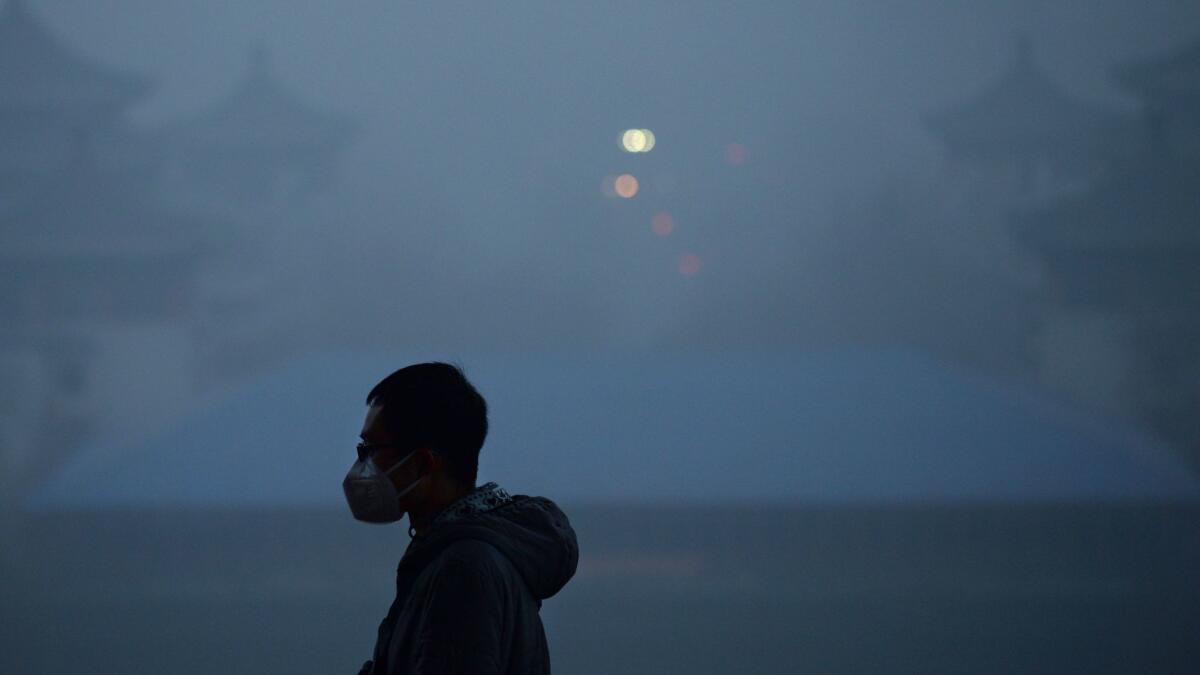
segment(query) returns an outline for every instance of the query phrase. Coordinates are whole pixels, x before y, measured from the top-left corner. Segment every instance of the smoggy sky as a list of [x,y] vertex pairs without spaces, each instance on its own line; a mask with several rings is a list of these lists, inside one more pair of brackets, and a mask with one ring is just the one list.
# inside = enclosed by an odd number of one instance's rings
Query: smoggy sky
[[[830,249],[879,241],[875,234],[847,236],[837,218],[856,218],[882,187],[919,176],[936,187],[941,149],[920,124],[920,114],[966,99],[1000,74],[1013,57],[1018,33],[1031,36],[1038,61],[1063,88],[1079,97],[1128,112],[1135,103],[1109,82],[1106,69],[1114,63],[1153,56],[1200,34],[1200,6],[1187,2],[1047,2],[561,3],[460,3],[112,0],[105,3],[49,0],[30,4],[64,41],[102,62],[151,75],[158,89],[132,113],[135,120],[153,127],[206,109],[243,77],[252,45],[264,45],[281,80],[315,106],[349,115],[361,126],[332,199],[291,221],[293,249],[280,264],[311,283],[306,297],[323,297],[326,324],[344,326],[363,321],[413,339],[454,340],[484,325],[498,341],[587,334],[603,340],[676,333],[716,306],[770,318],[738,320],[761,333],[781,330],[775,305],[803,306],[802,316],[820,316],[819,307],[874,317],[900,301],[871,299],[891,283],[873,264],[861,272],[864,292],[847,291],[845,269],[828,262]],[[906,227],[918,249],[983,267],[1005,256],[991,234],[963,221],[950,226]],[[644,192],[627,205],[601,195],[603,178],[628,170],[640,176]],[[616,136],[626,127],[651,127],[659,140],[654,152],[639,158],[619,152]],[[666,210],[679,225],[669,238],[651,234],[651,218]],[[746,148],[746,165],[731,168],[726,154],[730,143]],[[703,263],[692,279],[681,273],[690,254]],[[342,338],[362,331],[344,327]]]
[[[647,118],[668,134],[671,114],[688,115],[715,104],[726,110],[725,121],[784,122],[768,108],[787,109],[802,123],[820,123],[818,135],[843,141],[864,131],[891,156],[927,144],[915,120],[920,111],[956,100],[1002,68],[1011,55],[1016,32],[1029,33],[1042,63],[1065,87],[1081,95],[1121,104],[1123,97],[1106,81],[1107,64],[1156,54],[1200,31],[1200,9],[1188,1],[1120,2],[892,2],[712,3],[405,3],[368,0],[353,2],[112,0],[104,3],[46,0],[31,4],[62,37],[95,57],[157,77],[160,89],[138,112],[141,118],[154,121],[198,109],[223,93],[242,72],[249,46],[259,41],[269,47],[283,77],[311,100],[362,118],[370,132],[359,153],[388,157],[401,148],[449,150],[462,141],[488,139],[527,148],[538,139],[503,136],[504,128],[535,129],[566,117],[576,122],[610,113]],[[519,112],[520,118],[498,122],[496,115]]]
[[[357,121],[358,135],[344,158],[341,180],[324,195],[237,223],[275,232],[273,248],[229,266],[230,278],[264,269],[275,276],[251,319],[281,322],[261,347],[282,352],[290,336],[299,351],[362,346],[450,354],[490,348],[567,348],[621,345],[809,346],[822,342],[915,343],[941,357],[977,350],[976,364],[1003,371],[1006,353],[1024,348],[1019,319],[1008,320],[1025,282],[1005,245],[1000,215],[948,210],[940,147],[921,125],[922,114],[958,103],[987,86],[1013,62],[1018,34],[1030,36],[1038,62],[1068,93],[1118,111],[1134,112],[1134,102],[1108,82],[1111,65],[1159,55],[1200,35],[1200,4],[1184,2],[1039,2],[603,3],[462,3],[111,0],[104,2],[49,0],[30,7],[65,43],[101,63],[149,75],[158,87],[133,113],[134,123],[157,129],[214,105],[244,76],[252,48],[263,45],[279,78],[301,99]],[[658,138],[653,153],[632,156],[617,147],[621,130],[650,127]],[[604,178],[626,172],[637,175],[641,188],[633,200],[604,195]],[[663,213],[671,217],[670,233],[651,229]]]

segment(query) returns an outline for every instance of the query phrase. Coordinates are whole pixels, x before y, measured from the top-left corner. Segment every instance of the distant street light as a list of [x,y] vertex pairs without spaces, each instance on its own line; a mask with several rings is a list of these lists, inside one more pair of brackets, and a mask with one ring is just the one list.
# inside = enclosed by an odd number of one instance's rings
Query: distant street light
[[632,153],[646,153],[652,150],[656,141],[654,134],[648,129],[628,129],[621,135],[620,142],[621,147],[627,152]]

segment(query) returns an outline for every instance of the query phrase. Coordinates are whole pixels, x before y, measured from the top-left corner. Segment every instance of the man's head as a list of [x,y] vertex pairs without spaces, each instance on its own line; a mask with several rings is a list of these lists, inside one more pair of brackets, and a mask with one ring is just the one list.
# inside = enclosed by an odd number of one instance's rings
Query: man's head
[[400,491],[422,479],[425,484],[404,498],[405,511],[415,512],[470,490],[475,486],[479,454],[488,430],[486,402],[457,366],[440,362],[430,362],[411,365],[396,371],[379,382],[369,393],[366,400],[368,407],[361,435],[373,463],[384,473],[396,468],[388,476]]

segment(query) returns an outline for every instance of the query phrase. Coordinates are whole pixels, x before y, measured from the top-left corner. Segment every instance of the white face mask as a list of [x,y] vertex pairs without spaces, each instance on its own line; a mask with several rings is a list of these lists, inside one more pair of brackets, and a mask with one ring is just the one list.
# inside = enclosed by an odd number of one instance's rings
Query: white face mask
[[397,491],[389,476],[415,454],[413,450],[386,472],[381,472],[369,456],[366,460],[357,460],[347,474],[343,482],[343,489],[349,506],[356,520],[373,523],[388,523],[400,520],[404,514],[398,501],[415,488],[425,477],[418,478],[400,492]]

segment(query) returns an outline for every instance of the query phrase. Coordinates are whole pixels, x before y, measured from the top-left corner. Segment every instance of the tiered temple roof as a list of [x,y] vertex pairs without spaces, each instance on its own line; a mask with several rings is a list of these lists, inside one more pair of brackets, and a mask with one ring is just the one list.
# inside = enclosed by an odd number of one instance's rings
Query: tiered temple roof
[[0,110],[34,113],[48,111],[57,116],[71,115],[83,120],[101,114],[118,112],[148,92],[151,84],[144,77],[99,66],[79,56],[63,44],[35,19],[23,0],[8,0],[0,14]]
[[1200,40],[1157,59],[1114,68],[1113,76],[1147,103],[1147,122],[1159,127],[1143,137],[1142,146],[1108,168],[1101,179],[1085,192],[1058,200],[1054,204],[1016,213],[1012,222],[1014,234],[1026,247],[1041,256],[1053,275],[1062,303],[1107,307],[1119,312],[1151,308],[1195,306],[1200,300],[1200,194],[1200,159],[1185,151],[1190,138],[1185,134],[1165,135],[1161,123],[1167,120],[1192,120],[1195,125],[1200,94]]
[[214,225],[183,216],[159,204],[140,183],[124,173],[105,170],[86,158],[77,157],[62,171],[42,180],[0,217],[0,287],[0,294],[10,301],[10,319],[20,321],[39,317],[44,320],[143,318],[177,315],[187,308],[198,264],[204,256],[216,253]]
[[1071,249],[1095,252],[1118,249],[1146,252],[1153,249],[1170,250],[1184,245],[1200,253],[1200,172],[1200,164],[1190,161],[1144,155],[1137,161],[1131,161],[1111,170],[1103,181],[1085,193],[1060,200],[1052,206],[1018,214],[1015,226],[1018,236],[1030,246],[1040,250],[1060,251]]
[[334,173],[339,154],[354,132],[354,125],[342,116],[315,109],[294,95],[277,79],[262,48],[253,51],[248,73],[229,95],[206,113],[181,122],[163,130],[164,143],[174,151],[180,199],[228,205],[269,204],[318,191],[327,184]]
[[177,214],[160,204],[132,174],[103,170],[84,149],[79,151],[63,171],[39,181],[37,186],[0,217],[0,247],[5,258],[25,257],[50,258],[96,255],[152,255],[193,249],[201,239],[213,236],[211,225]]
[[178,132],[182,141],[198,149],[239,153],[277,153],[282,156],[301,156],[334,152],[344,144],[353,130],[353,124],[342,116],[318,110],[299,99],[282,84],[271,68],[268,57],[262,47],[252,51],[248,73],[229,96],[207,113],[180,125]]
[[1102,108],[1075,98],[1063,91],[1036,65],[1028,37],[1019,39],[1016,57],[1005,74],[972,99],[925,117],[926,126],[942,140],[953,154],[962,157],[986,159],[1035,157],[1051,155],[1092,156],[1098,137],[1120,123],[1120,117]]
[[1200,38],[1172,51],[1161,57],[1119,66],[1113,69],[1113,78],[1126,88],[1146,100],[1167,103],[1200,103]]

